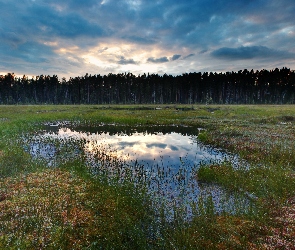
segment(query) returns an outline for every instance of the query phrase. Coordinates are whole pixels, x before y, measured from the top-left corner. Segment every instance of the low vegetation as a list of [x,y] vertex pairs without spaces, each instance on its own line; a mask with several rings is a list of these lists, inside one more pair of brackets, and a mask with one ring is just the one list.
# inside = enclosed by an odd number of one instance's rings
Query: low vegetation
[[[0,113],[0,245],[0,249],[293,249],[295,230],[294,224],[295,196],[295,152],[295,107],[290,105],[278,106],[183,105],[109,106],[96,105],[60,106],[0,106]],[[236,213],[216,213],[210,196],[200,200],[195,206],[192,221],[183,220],[180,210],[173,221],[167,221],[161,211],[153,211],[150,200],[144,189],[136,188],[130,182],[112,184],[90,173],[83,162],[76,159],[60,164],[53,168],[47,168],[43,162],[34,160],[24,149],[21,138],[25,133],[37,131],[44,122],[67,121],[88,126],[93,126],[104,123],[132,125],[190,125],[198,134],[201,142],[237,154],[247,161],[239,168],[228,162],[203,165],[196,171],[196,177],[200,184],[208,183],[221,186],[233,195],[248,197],[252,208]]]

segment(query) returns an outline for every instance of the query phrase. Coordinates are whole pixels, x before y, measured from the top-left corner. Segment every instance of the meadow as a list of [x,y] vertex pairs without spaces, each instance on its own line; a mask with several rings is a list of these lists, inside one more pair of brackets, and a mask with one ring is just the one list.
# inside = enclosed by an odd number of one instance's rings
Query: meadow
[[[295,245],[295,226],[294,222],[295,210],[295,106],[290,105],[61,105],[13,105],[0,107],[0,249],[7,249],[279,249],[292,249]],[[51,168],[42,162],[35,159],[25,150],[22,138],[27,133],[33,134],[40,130],[44,123],[65,122],[91,127],[101,124],[113,124],[130,126],[139,125],[176,125],[189,126],[200,132],[197,137],[203,144],[219,148],[238,155],[248,162],[247,167],[236,168],[229,162],[221,164],[203,164],[194,175],[198,182],[221,186],[231,194],[238,195],[247,195],[251,201],[251,209],[234,213],[216,213],[211,198],[200,200],[190,221],[183,220],[180,210],[175,213],[173,221],[167,221],[162,210],[154,211],[149,196],[144,188],[134,186],[132,182],[111,183],[101,176],[93,175],[82,159],[74,159],[63,161]]]

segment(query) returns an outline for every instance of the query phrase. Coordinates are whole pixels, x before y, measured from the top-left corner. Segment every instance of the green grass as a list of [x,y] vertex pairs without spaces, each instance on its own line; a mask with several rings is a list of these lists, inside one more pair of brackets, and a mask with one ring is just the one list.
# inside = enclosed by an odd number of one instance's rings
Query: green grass
[[[0,106],[0,221],[0,249],[261,249],[272,249],[280,239],[287,244],[291,242],[295,229],[288,224],[288,233],[280,235],[277,241],[267,242],[269,231],[274,234],[282,228],[282,223],[275,219],[288,204],[288,200],[295,196],[295,182],[294,178],[295,164],[295,129],[295,106],[289,105],[161,105],[120,105],[87,105],[29,106]],[[197,172],[196,177],[199,181],[222,186],[231,193],[252,197],[255,209],[244,213],[230,214],[215,214],[210,197],[201,199],[196,208],[195,216],[191,222],[184,221],[181,217],[181,210],[173,223],[167,223],[163,217],[155,218],[148,197],[143,190],[136,189],[129,183],[113,185],[91,175],[82,162],[71,160],[52,169],[46,168],[42,162],[36,162],[23,149],[20,138],[25,133],[38,130],[43,122],[69,121],[87,126],[95,126],[102,123],[112,123],[128,125],[170,125],[174,124],[193,126],[197,132],[199,128],[204,128],[199,136],[202,143],[222,148],[238,154],[249,162],[248,168],[236,169],[229,164],[204,165]]]

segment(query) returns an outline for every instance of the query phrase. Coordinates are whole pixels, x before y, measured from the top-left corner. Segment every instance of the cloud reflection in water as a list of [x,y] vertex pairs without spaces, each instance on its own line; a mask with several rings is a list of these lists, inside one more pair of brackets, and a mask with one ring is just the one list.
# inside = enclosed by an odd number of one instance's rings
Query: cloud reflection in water
[[[135,132],[127,136],[125,133],[121,132],[111,134],[107,132],[92,133],[75,131],[68,128],[61,128],[55,133],[49,132],[39,136],[43,138],[56,139],[65,144],[69,142],[82,141],[83,149],[87,157],[89,165],[99,166],[103,163],[99,161],[99,154],[107,155],[113,158],[124,162],[131,165],[143,166],[146,175],[150,177],[149,192],[160,199],[156,199],[171,204],[181,205],[186,204],[189,209],[191,202],[197,202],[202,190],[193,174],[194,169],[202,162],[216,161],[221,161],[227,155],[211,148],[206,147],[199,143],[196,135],[186,135],[174,132],[168,133],[164,133],[158,132],[154,133],[142,132]],[[214,191],[210,191],[213,197],[215,196],[215,205],[217,208],[222,192],[219,188]],[[49,155],[51,158],[59,151],[45,145],[44,150],[53,150]],[[111,168],[115,165],[104,163],[108,172],[117,171]],[[33,148],[41,149],[40,144],[33,144]],[[41,156],[46,155],[46,152],[41,152]],[[133,168],[133,172],[138,171]]]
[[[155,133],[157,134],[141,133],[135,133],[131,136],[127,136],[123,134],[118,134],[112,135],[105,133],[87,135],[88,140],[92,142],[86,146],[89,152],[95,146],[100,146],[102,143],[111,147],[118,157],[124,157],[128,154],[129,159],[133,160],[150,161],[157,161],[169,158],[169,162],[175,164],[180,164],[180,158],[186,158],[187,163],[194,165],[198,164],[202,160],[222,159],[222,154],[217,151],[211,152],[213,151],[197,143],[197,136],[187,135],[182,135],[174,132],[169,134]],[[66,132],[69,136],[76,135],[85,136],[84,133],[69,130],[65,131],[60,130],[58,133],[64,135]],[[91,147],[88,147],[91,143]]]

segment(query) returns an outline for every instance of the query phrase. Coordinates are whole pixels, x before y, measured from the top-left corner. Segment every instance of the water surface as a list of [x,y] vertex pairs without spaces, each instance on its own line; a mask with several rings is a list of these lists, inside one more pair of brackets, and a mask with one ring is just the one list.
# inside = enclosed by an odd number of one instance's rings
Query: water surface
[[61,127],[57,124],[51,124],[46,130],[30,139],[30,152],[34,157],[44,159],[49,166],[54,166],[58,162],[80,157],[86,160],[87,165],[97,174],[103,173],[122,182],[128,176],[135,184],[144,183],[152,197],[156,206],[166,206],[169,213],[174,206],[185,208],[187,215],[191,214],[192,203],[197,203],[200,197],[212,196],[216,211],[222,211],[225,205],[230,210],[233,206],[233,199],[217,185],[200,185],[196,178],[195,172],[200,165],[212,162],[221,162],[225,160],[230,160],[238,164],[237,157],[225,153],[219,150],[208,147],[199,142],[197,134],[198,129],[194,129],[187,127],[168,126],[138,127],[128,127],[111,125],[92,128],[79,127],[73,128]]

